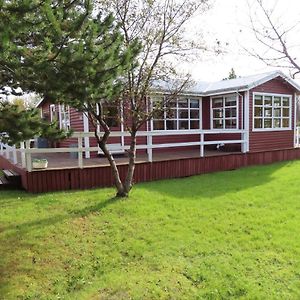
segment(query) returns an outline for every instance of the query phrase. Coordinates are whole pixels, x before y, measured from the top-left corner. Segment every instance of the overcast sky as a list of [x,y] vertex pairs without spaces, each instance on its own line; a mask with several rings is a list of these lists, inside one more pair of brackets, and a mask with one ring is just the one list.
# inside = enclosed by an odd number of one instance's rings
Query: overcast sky
[[[195,20],[193,26],[201,28],[204,28],[205,38],[209,43],[213,43],[217,39],[221,41],[222,45],[229,44],[225,49],[227,53],[220,55],[204,54],[201,59],[193,61],[193,63],[188,65],[184,65],[185,70],[189,71],[193,76],[197,80],[211,81],[220,80],[227,76],[232,66],[238,76],[243,76],[270,71],[277,68],[267,67],[264,63],[246,54],[241,46],[250,47],[255,45],[259,46],[253,36],[253,34],[249,28],[250,24],[249,19],[249,9],[247,4],[247,0],[215,0],[212,8],[207,12],[205,16]],[[273,7],[276,3],[276,16],[281,23],[285,25],[289,24],[293,24],[300,21],[300,0],[265,0],[268,7]],[[300,38],[300,35],[294,33],[290,39],[295,41]]]

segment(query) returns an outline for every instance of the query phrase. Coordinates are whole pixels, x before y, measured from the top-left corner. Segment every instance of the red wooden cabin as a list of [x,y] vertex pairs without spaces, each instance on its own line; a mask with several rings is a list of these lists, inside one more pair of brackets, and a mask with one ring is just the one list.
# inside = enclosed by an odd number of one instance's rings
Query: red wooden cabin
[[[182,93],[178,99],[171,102],[165,112],[150,121],[142,128],[138,138],[138,154],[135,181],[142,181],[187,176],[221,170],[227,170],[254,164],[260,164],[300,157],[299,134],[296,124],[296,98],[300,90],[300,86],[281,72],[277,71],[251,76],[211,83],[201,82],[194,85]],[[65,105],[49,103],[44,100],[37,105],[41,110],[41,116],[50,120],[58,119],[61,128],[72,128],[75,133],[73,137],[58,144],[56,149],[21,149],[19,156],[15,154],[13,169],[22,173],[23,186],[30,191],[36,192],[77,188],[86,188],[112,185],[112,179],[106,159],[102,157],[93,135],[93,129],[85,114]],[[115,122],[114,115],[115,106],[108,109],[113,132],[109,142],[119,164],[122,176],[126,170],[126,149],[128,145],[128,139],[122,125]],[[50,161],[47,170],[37,171],[32,168],[31,159],[37,157],[45,157]],[[152,92],[150,101],[156,101],[168,94],[168,86],[160,83]],[[0,167],[9,165],[8,159],[0,155]],[[77,152],[78,159],[69,155],[71,151]],[[69,150],[76,146],[77,150]],[[27,148],[31,145],[28,141]]]
[[[153,139],[152,144],[195,142],[199,141],[199,130],[210,130],[213,134],[206,134],[205,141],[227,141],[242,140],[241,133],[229,133],[238,130],[245,130],[246,144],[244,149],[240,149],[240,145],[226,145],[221,149],[230,151],[237,150],[248,152],[294,148],[295,141],[296,115],[295,117],[296,96],[300,89],[299,85],[279,71],[212,83],[198,83],[183,93],[177,100],[170,103],[170,109],[155,120],[150,121],[142,130],[157,133]],[[48,103],[42,100],[38,105],[41,109],[42,116],[52,120],[57,117],[61,128],[71,128],[76,132],[92,132],[93,128],[89,122],[85,114],[74,109],[63,105]],[[119,137],[111,140],[112,148],[121,153],[126,145],[126,138]],[[153,91],[151,99],[155,101],[167,93],[163,86]],[[68,139],[60,143],[60,147],[66,147],[77,143],[77,139]],[[96,147],[95,138],[91,137],[84,140],[86,147]],[[112,113],[112,130],[123,132],[122,126],[113,121]],[[164,151],[177,151],[178,147],[164,148]],[[184,131],[195,132],[195,135],[183,135]],[[220,143],[206,147],[212,149],[218,146],[220,150]],[[145,144],[146,140],[141,138],[138,143]],[[168,135],[171,131],[179,133],[176,135]],[[186,146],[195,149],[199,146]],[[89,150],[85,157],[90,157]],[[153,151],[162,151],[161,148]],[[213,131],[219,131],[215,135]]]

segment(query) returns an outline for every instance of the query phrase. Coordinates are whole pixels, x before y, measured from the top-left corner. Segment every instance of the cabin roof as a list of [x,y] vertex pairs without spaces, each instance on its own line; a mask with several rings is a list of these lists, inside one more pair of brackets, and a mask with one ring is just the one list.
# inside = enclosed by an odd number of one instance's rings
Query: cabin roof
[[[270,72],[248,76],[228,80],[224,80],[215,82],[205,82],[203,81],[195,82],[187,87],[183,92],[187,94],[193,94],[201,96],[206,96],[223,93],[232,92],[243,91],[251,89],[275,78],[280,77],[287,82],[292,86],[300,93],[300,86],[293,80],[280,71],[273,71]],[[174,83],[160,81],[154,84],[154,90],[164,92],[172,90],[172,85],[174,88]]]
[[[300,92],[300,85],[293,80],[282,72],[280,71],[272,71],[269,72],[247,76],[234,79],[217,81],[218,82],[208,82],[202,81],[194,82],[188,85],[182,92],[184,94],[192,94],[196,96],[207,96],[220,94],[232,92],[236,92],[249,90],[253,88],[271,80],[275,78],[280,77],[294,87],[297,92]],[[170,93],[175,87],[180,85],[180,81],[160,81],[162,80],[153,82],[152,88],[154,93]],[[43,103],[44,99],[43,99],[35,106],[38,107]]]

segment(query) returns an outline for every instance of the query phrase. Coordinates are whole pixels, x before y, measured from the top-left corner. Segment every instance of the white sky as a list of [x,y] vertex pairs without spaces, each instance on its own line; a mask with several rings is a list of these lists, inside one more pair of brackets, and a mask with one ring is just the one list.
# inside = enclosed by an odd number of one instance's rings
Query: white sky
[[[201,59],[193,61],[193,63],[183,66],[184,70],[189,71],[195,80],[212,81],[220,80],[228,76],[230,69],[233,68],[238,76],[244,76],[259,73],[267,72],[278,68],[267,67],[263,62],[246,54],[242,46],[251,47],[255,46],[260,47],[258,43],[255,39],[252,32],[249,28],[250,24],[247,0],[214,0],[214,6],[206,13],[205,17],[198,18],[194,22],[193,27],[204,28],[204,38],[212,43],[219,39],[224,47],[227,42],[226,53],[221,55],[205,54]],[[300,21],[300,0],[264,0],[268,7],[274,7],[276,4],[275,16],[278,20],[278,24],[280,23],[286,26]],[[290,40],[296,41],[300,36],[294,33]],[[248,0],[251,4],[253,0]]]

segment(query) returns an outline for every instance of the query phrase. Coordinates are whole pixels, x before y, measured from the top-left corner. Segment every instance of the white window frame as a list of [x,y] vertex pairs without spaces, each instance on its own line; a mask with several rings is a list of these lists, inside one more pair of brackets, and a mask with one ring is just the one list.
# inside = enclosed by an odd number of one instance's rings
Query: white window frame
[[[293,95],[289,94],[285,94],[267,93],[253,92],[252,97],[252,131],[254,132],[275,131],[287,131],[292,130],[292,113]],[[268,96],[272,97],[272,107],[271,105],[272,111],[272,117],[267,118],[272,120],[272,128],[255,128],[255,119],[261,119],[263,120],[263,125],[264,123],[264,114],[261,118],[259,117],[255,117],[255,96]],[[279,97],[283,98],[284,97],[289,98],[289,127],[274,128],[273,125],[274,124],[273,120],[275,119],[279,119],[283,120],[285,118],[282,116],[282,109],[281,111],[281,116],[280,118],[276,117],[274,117],[274,97]],[[261,106],[264,108],[264,104]],[[283,107],[281,104],[281,110]],[[263,109],[263,114],[265,113]]]
[[54,115],[56,111],[56,107],[55,104],[50,104],[49,108],[50,116],[50,122],[53,122],[54,118]]
[[[163,131],[161,132],[168,131],[181,131],[185,130],[192,131],[197,131],[202,130],[202,97],[196,97],[198,96],[193,97],[187,96],[181,96],[176,99],[176,107],[173,107],[173,109],[176,109],[176,115],[173,119],[167,118],[167,110],[165,105],[164,104],[163,119],[158,119],[152,118],[150,123],[150,127],[151,131],[156,131],[154,132]],[[154,129],[154,121],[163,121],[164,125],[164,129]],[[174,129],[167,129],[167,122],[168,120],[172,120],[176,122],[176,128]],[[188,117],[186,118],[179,118],[179,111],[180,109],[184,110],[188,110]],[[188,106],[185,108],[180,108],[178,104],[179,99],[180,100],[188,100]],[[179,129],[179,122],[181,121],[187,121],[188,123],[188,129]],[[199,107],[197,108],[191,108],[190,105],[190,101],[192,100],[198,100],[199,102]],[[191,129],[191,121],[198,121],[199,125],[199,129]],[[163,98],[164,103],[165,101],[165,97],[168,97],[166,96],[158,96],[153,99],[151,96],[151,110],[153,107],[153,102],[158,99],[156,98]],[[191,111],[198,111],[199,115],[199,118],[195,119],[191,118]]]
[[[230,130],[239,129],[239,94],[234,94],[230,93],[232,94],[225,94],[213,96],[210,97],[210,126],[211,130],[220,130],[225,131]],[[226,118],[225,109],[227,108],[236,108],[236,118],[235,116],[236,122],[236,127],[234,128],[226,128],[226,120],[235,119],[231,117],[230,118]],[[234,106],[225,106],[225,99],[226,97],[230,97],[233,96],[236,98],[236,105]],[[223,98],[223,106],[219,108],[213,108],[212,102],[213,104],[213,99],[217,99],[215,98]],[[219,109],[222,108],[223,110],[223,116],[222,118],[214,118],[213,111],[215,109]],[[223,122],[223,128],[214,128],[214,120],[219,120],[221,119]]]
[[[71,127],[71,120],[70,107],[71,106],[62,104],[60,105],[59,106],[59,121],[60,129],[69,130]],[[65,113],[64,115],[63,110],[65,107],[66,105],[66,110],[68,111],[69,119],[66,121],[65,119],[63,123],[63,118],[65,118]]]

